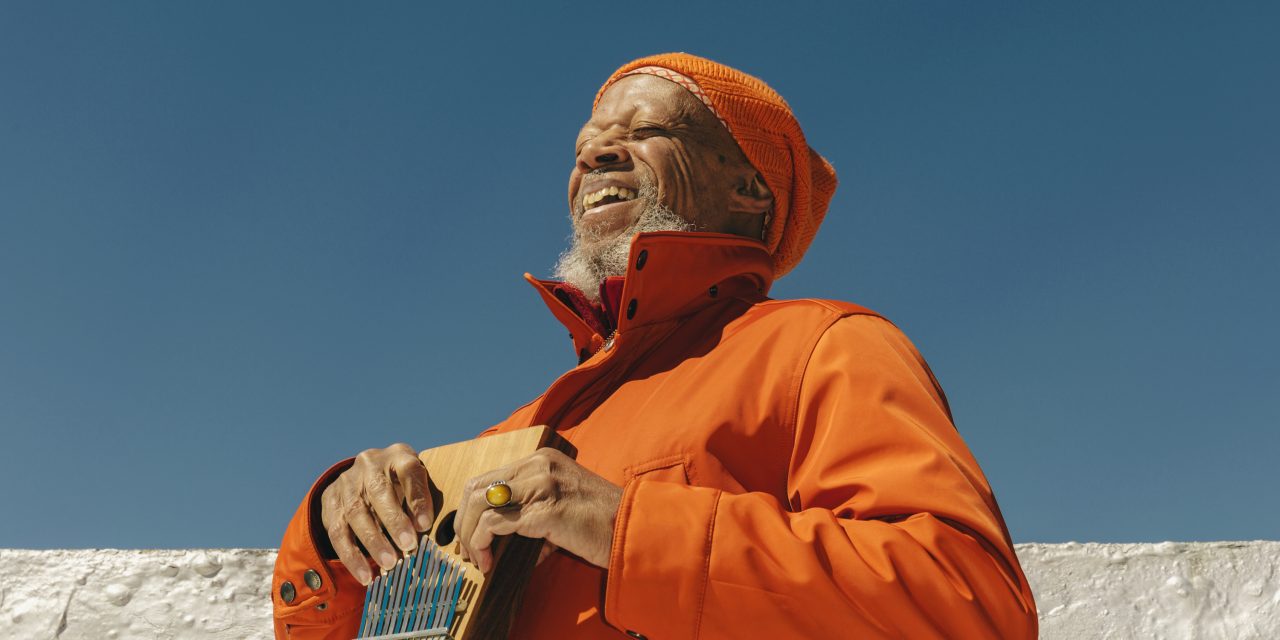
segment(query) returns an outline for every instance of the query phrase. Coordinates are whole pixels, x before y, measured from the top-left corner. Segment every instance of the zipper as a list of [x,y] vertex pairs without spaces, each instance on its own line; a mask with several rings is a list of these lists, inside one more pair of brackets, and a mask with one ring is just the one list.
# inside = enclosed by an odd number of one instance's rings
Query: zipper
[[592,355],[598,355],[601,351],[607,351],[611,350],[618,330],[614,329],[602,343],[600,347]]

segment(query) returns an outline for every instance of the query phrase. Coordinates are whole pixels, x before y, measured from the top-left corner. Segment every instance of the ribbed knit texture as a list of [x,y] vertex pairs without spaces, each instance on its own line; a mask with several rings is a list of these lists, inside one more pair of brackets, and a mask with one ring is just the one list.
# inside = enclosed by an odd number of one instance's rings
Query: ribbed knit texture
[[773,258],[775,277],[779,279],[799,263],[822,222],[837,184],[836,172],[824,158],[808,146],[800,126],[786,101],[764,82],[750,75],[713,61],[686,53],[668,53],[643,58],[627,63],[614,72],[597,93],[595,101],[617,80],[642,67],[663,67],[687,76],[696,82],[751,164],[760,172],[775,198],[773,216],[764,241]]

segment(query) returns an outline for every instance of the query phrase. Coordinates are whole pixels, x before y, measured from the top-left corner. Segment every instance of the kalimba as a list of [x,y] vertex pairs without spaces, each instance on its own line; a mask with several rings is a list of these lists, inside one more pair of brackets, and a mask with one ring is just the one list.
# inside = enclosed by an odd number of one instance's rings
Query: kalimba
[[507,535],[493,544],[494,564],[490,575],[485,576],[474,564],[460,560],[460,548],[454,537],[453,521],[465,483],[474,476],[510,464],[544,447],[553,447],[573,456],[572,447],[544,425],[421,451],[420,458],[428,470],[437,517],[430,531],[421,537],[418,549],[386,573],[374,579],[367,591],[357,638],[373,640],[504,640],[544,541]]

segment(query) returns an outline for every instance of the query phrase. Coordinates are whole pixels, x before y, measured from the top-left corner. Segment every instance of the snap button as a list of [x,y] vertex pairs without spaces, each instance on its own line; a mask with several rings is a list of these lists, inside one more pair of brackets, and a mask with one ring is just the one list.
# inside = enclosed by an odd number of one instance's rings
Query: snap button
[[627,319],[632,319],[636,312],[638,301],[633,298],[628,304],[626,315]]
[[709,294],[711,298],[716,298],[718,295],[718,285],[712,285],[709,290]]
[[311,590],[315,591],[320,589],[322,585],[322,580],[320,575],[314,569],[308,569],[304,574],[304,581]]
[[327,609],[328,605],[327,603],[321,603],[314,607],[318,610],[323,611]]
[[292,582],[286,581],[280,586],[280,596],[282,601],[287,604],[291,604],[296,598],[296,589]]
[[647,250],[641,250],[638,255],[635,267],[637,271],[643,269],[647,261]]

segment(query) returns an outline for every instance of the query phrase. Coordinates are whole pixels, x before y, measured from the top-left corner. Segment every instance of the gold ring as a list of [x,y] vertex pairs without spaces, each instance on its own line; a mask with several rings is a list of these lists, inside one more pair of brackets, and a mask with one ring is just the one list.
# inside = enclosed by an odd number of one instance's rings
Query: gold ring
[[488,505],[493,508],[501,508],[507,506],[511,503],[512,493],[508,484],[504,481],[494,481],[487,486],[485,493],[485,498]]

